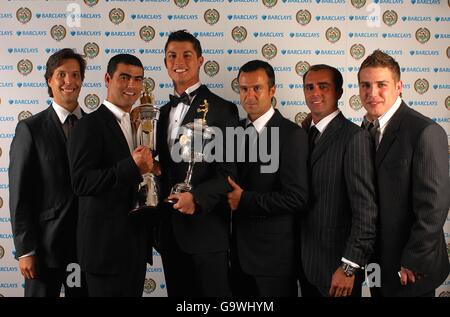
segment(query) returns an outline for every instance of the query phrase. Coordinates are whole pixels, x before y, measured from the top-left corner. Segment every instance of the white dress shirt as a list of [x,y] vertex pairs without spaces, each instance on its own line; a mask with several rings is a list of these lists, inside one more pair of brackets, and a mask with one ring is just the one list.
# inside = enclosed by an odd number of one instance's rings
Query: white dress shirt
[[259,135],[261,133],[262,129],[266,126],[267,122],[271,119],[275,112],[275,111],[272,106],[271,108],[270,106],[269,110],[253,122],[247,117],[246,124],[247,127],[252,122]]
[[314,126],[317,128],[320,134],[318,136],[317,140],[318,140],[325,130],[328,125],[341,111],[338,109],[336,109],[336,110],[327,116],[323,118],[316,124],[315,124],[312,119],[311,122],[310,128]]
[[135,147],[134,145],[133,138],[131,122],[130,118],[130,114],[124,111],[110,102],[104,99],[103,103],[114,115],[115,116],[124,135],[126,139],[130,152],[131,153],[132,153]]
[[[399,108],[402,102],[402,98],[398,97],[392,106],[382,115],[378,118],[377,117],[379,124],[379,143],[377,144],[380,144],[384,134],[384,132],[388,124],[392,117]],[[368,120],[367,115],[366,118]]]

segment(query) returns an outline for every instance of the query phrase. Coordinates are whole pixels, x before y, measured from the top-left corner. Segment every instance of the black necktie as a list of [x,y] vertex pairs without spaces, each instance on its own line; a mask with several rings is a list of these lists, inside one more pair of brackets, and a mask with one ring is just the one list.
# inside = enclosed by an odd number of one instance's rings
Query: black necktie
[[172,107],[177,107],[179,103],[182,103],[186,105],[190,106],[191,101],[195,96],[197,94],[198,90],[201,86],[200,87],[193,91],[188,94],[185,92],[180,96],[179,97],[170,94],[169,97]]
[[318,137],[320,133],[316,126],[311,126],[308,133],[308,140],[310,152],[311,153],[313,152],[316,142],[317,144]]
[[75,124],[78,119],[75,114],[70,114],[66,119],[63,125],[63,129],[67,138],[69,138],[73,128]]
[[380,139],[379,122],[376,118],[374,121],[370,122],[369,121],[365,119],[364,126],[370,134],[373,140],[375,145],[375,149],[377,149]]

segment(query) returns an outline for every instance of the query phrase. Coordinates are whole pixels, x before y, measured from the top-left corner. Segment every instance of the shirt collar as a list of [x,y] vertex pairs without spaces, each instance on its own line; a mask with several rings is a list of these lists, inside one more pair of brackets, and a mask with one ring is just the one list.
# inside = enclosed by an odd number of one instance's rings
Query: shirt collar
[[[189,97],[190,93],[191,93],[197,89],[201,86],[201,82],[197,82],[197,83],[192,86],[191,86],[184,91],[188,94]],[[180,97],[180,95],[175,91],[174,90],[174,95],[178,97]]]
[[316,124],[311,120],[311,126],[309,127],[315,126],[321,134],[323,133],[329,124],[340,112],[339,108],[338,110],[337,108],[336,110],[322,119]]
[[378,119],[381,131],[382,130],[383,130],[394,114],[398,109],[400,106],[402,101],[400,97],[398,97],[394,103],[392,107],[391,107],[381,116]]
[[110,102],[106,100],[104,100],[103,103],[114,115],[119,122],[123,120],[122,119],[128,115],[129,117],[129,114]]
[[252,122],[248,117],[246,121],[246,126],[247,126],[251,123],[253,123],[253,125],[257,131],[259,133],[260,133],[262,129],[266,126],[267,122],[268,122],[275,112],[276,111],[272,108],[274,107],[270,107],[268,111],[261,116],[259,118]]
[[52,106],[56,113],[61,123],[64,124],[64,123],[69,115],[72,114],[74,114],[79,120],[82,116],[82,114],[80,106],[78,104],[77,107],[72,111],[74,112],[70,112],[66,109],[58,104],[53,100],[52,102]]

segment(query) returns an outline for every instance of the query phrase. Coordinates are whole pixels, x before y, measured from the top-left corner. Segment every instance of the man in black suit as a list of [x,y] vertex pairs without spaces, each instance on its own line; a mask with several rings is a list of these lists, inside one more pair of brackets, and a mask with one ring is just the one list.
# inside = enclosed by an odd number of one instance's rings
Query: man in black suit
[[374,171],[372,162],[373,147],[368,133],[345,118],[338,108],[338,102],[343,92],[342,88],[343,80],[341,73],[335,68],[328,65],[314,65],[303,75],[305,101],[311,112],[311,120],[302,122],[308,133],[310,152],[309,164],[310,174],[310,193],[308,210],[301,219],[301,263],[300,280],[302,297],[343,296],[361,296],[361,284],[364,278],[364,268],[373,251],[375,241],[377,212]]
[[11,145],[9,173],[11,221],[15,247],[21,273],[25,278],[25,297],[56,297],[60,295],[61,285],[65,286],[65,296],[87,296],[86,289],[81,286],[81,275],[75,278],[75,285],[67,285],[67,279],[71,271],[66,271],[68,264],[76,262],[76,234],[78,201],[71,187],[66,142],[74,122],[84,114],[77,102],[85,72],[86,63],[82,56],[69,49],[63,49],[50,56],[47,62],[45,77],[48,87],[48,94],[53,98],[52,105],[45,110],[17,124],[15,136]]
[[78,123],[69,142],[69,159],[74,191],[79,197],[78,253],[81,267],[85,273],[90,296],[142,296],[146,269],[146,261],[151,258],[151,241],[146,218],[130,214],[142,175],[152,170],[153,161],[149,149],[142,146],[135,147],[131,131],[130,111],[132,106],[141,95],[144,72],[143,65],[137,57],[127,54],[119,54],[110,59],[105,77],[105,83],[108,89],[106,99],[98,110],[87,116]]
[[449,262],[443,230],[450,202],[448,159],[448,142],[446,133],[438,124],[407,106],[401,99],[402,86],[399,64],[390,56],[376,49],[362,64],[358,74],[360,96],[363,105],[367,111],[363,125],[373,136],[376,147],[375,164],[378,182],[380,216],[374,261],[381,265],[381,288],[371,288],[372,296],[434,296],[436,288],[446,279],[449,272]]
[[[295,249],[295,217],[306,207],[308,191],[307,170],[308,146],[306,133],[297,125],[283,117],[278,110],[273,109],[272,102],[275,92],[275,75],[272,66],[265,61],[254,60],[242,65],[238,74],[241,104],[247,113],[247,119],[241,121],[241,125],[250,133],[247,144],[243,146],[247,151],[238,150],[238,155],[244,153],[249,155],[243,160],[238,158],[238,180],[228,179],[233,189],[228,195],[228,201],[233,212],[232,221],[232,258],[231,267],[233,295],[241,296],[284,297],[297,295]],[[272,168],[264,170],[268,163],[263,160],[260,153],[270,154]]]
[[190,33],[180,30],[170,34],[165,46],[165,63],[169,77],[173,80],[175,96],[171,96],[171,101],[161,108],[158,130],[158,149],[161,166],[161,202],[165,198],[177,200],[175,204],[161,203],[162,218],[158,238],[158,249],[161,253],[168,292],[168,296],[231,296],[228,280],[228,260],[230,212],[226,202],[226,194],[229,189],[226,179],[227,175],[235,175],[235,167],[233,163],[219,162],[199,162],[194,165],[192,180],[193,189],[189,192],[171,195],[171,187],[184,181],[189,164],[185,162],[177,163],[171,155],[172,147],[177,141],[180,126],[190,122],[203,115],[197,111],[201,105],[209,104],[206,121],[209,126],[219,128],[225,135],[225,127],[238,125],[238,115],[236,106],[214,94],[204,85],[200,83],[199,73],[203,60],[200,42]]

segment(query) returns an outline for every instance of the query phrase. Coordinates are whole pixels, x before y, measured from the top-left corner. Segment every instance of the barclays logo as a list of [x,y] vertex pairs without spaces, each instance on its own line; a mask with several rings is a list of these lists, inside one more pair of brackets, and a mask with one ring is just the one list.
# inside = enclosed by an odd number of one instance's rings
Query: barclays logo
[[450,84],[435,84],[431,87],[434,87],[432,88],[436,90],[440,90],[445,89],[446,90],[450,89]]
[[13,31],[8,31],[0,30],[0,36],[13,36]]
[[450,34],[435,34],[435,38],[438,39],[450,39]]
[[7,173],[9,169],[9,168],[2,167],[4,168],[0,168],[0,173]]
[[348,86],[347,87],[351,89],[352,88],[356,89],[359,88],[359,84],[357,83],[350,83],[346,85]]
[[227,53],[231,55],[231,54],[240,55],[250,55],[257,54],[257,50],[255,49],[229,49],[228,48]]
[[37,99],[11,99],[7,102],[11,105],[37,105],[39,104],[39,100]]
[[290,72],[294,69],[292,67],[288,66],[276,66],[274,67],[273,67],[275,72]]
[[202,54],[213,55],[223,55],[225,53],[224,49],[203,49],[202,52]]
[[292,38],[297,38],[301,37],[302,38],[318,38],[320,37],[320,33],[316,32],[292,32],[288,35]]
[[192,14],[189,15],[185,14],[186,15],[168,15],[167,17],[169,21],[172,20],[199,20],[199,19],[198,15]]
[[144,69],[146,71],[162,71],[162,67],[160,66],[145,66]]
[[19,36],[47,36],[47,31],[16,31],[16,35]]
[[403,51],[401,50],[381,50],[385,53],[392,56],[393,55],[403,55]]
[[102,32],[98,31],[71,31],[70,34],[72,37],[79,36],[95,36],[95,37],[103,35],[102,34]]
[[228,0],[229,3],[256,3],[260,0]]
[[306,106],[306,105],[305,101],[301,100],[283,100],[280,102],[281,106]]
[[416,5],[422,4],[431,5],[440,5],[440,0],[411,0],[411,4]]
[[45,52],[48,54],[52,53],[52,54],[60,50],[60,48],[47,48],[46,47]]
[[[10,139],[14,138],[15,134],[7,133],[0,133],[0,138],[8,139],[12,138]],[[0,184],[0,189],[5,189],[9,188],[9,186],[4,184]],[[6,187],[1,187],[3,186],[8,186]]]
[[162,15],[158,14],[133,14],[130,16],[132,20],[162,20]]
[[16,283],[0,283],[0,288],[10,289],[17,288],[18,288],[18,284]]
[[431,71],[429,67],[401,67],[401,72],[416,72],[420,73],[425,72],[429,72]]
[[83,88],[101,88],[102,86],[103,85],[99,82],[84,82],[82,85]]
[[7,121],[11,122],[15,120],[13,116],[0,116],[0,122],[4,122]]
[[278,89],[283,89],[284,87],[285,86],[281,83],[277,83],[279,84],[275,84],[275,87]]
[[348,120],[355,123],[362,123],[363,119],[364,118],[351,117],[347,117]]
[[[36,15],[35,15],[37,19],[66,19],[68,15],[65,13],[36,13]],[[76,14],[72,12],[69,16],[72,18],[76,18],[81,19],[79,18],[86,19],[101,19],[102,15],[98,13],[93,14],[89,13],[80,13]]]
[[314,18],[318,21],[344,21],[346,20],[346,16],[317,16]]
[[312,55],[312,50],[308,50],[294,49],[282,49],[281,52],[282,55]]
[[147,268],[146,272],[149,273],[161,273],[163,272],[162,268],[156,268],[151,267]]
[[134,54],[136,53],[136,49],[113,49],[107,48],[103,51],[107,54]]
[[101,65],[87,65],[86,68],[87,71],[101,71],[102,68]]
[[225,2],[225,0],[192,0],[196,3],[221,3]]
[[122,32],[114,31],[112,32],[106,31],[105,34],[106,37],[110,37],[108,36],[115,37],[132,37],[136,36],[136,32]]
[[10,71],[14,70],[14,69],[13,65],[0,65],[0,71]]
[[450,22],[450,17],[435,17],[435,21],[438,22]]
[[13,88],[14,86],[12,82],[0,82],[0,88]]
[[47,87],[47,84],[44,82],[20,82],[16,83],[17,87],[22,88],[43,88]]
[[140,50],[139,48],[139,53],[142,54],[154,54],[152,55],[158,54],[156,55],[164,54],[164,49],[145,49],[141,48]]
[[261,38],[280,38],[284,37],[284,33],[280,32],[254,32],[253,35],[256,38],[260,37]]
[[409,51],[409,53],[411,56],[417,55],[432,56],[436,56],[440,55],[439,51],[435,50],[413,50]]
[[0,13],[0,19],[9,19],[13,18],[13,17],[12,13]]
[[46,66],[44,65],[39,65],[36,67],[38,71],[46,71]]
[[158,106],[162,106],[168,103],[170,100],[156,100],[156,105]]
[[159,88],[164,89],[162,88],[166,89],[168,88],[173,89],[174,85],[173,87],[173,83],[160,83],[159,86]]
[[378,38],[379,36],[380,35],[376,32],[349,32],[348,35],[351,38]]
[[308,4],[312,3],[312,0],[282,0],[283,3],[299,3],[303,4],[307,3]]
[[0,238],[3,239],[11,239],[13,238],[13,234],[11,233],[6,234],[0,233]]
[[438,67],[432,69],[434,70],[432,71],[437,72],[450,72],[450,68],[445,68],[441,67],[437,68]]
[[192,34],[196,37],[224,37],[224,32],[195,32]]
[[383,33],[382,36],[385,39],[392,39],[390,38],[399,39],[410,39],[412,38],[411,33]]
[[431,22],[432,20],[432,18],[428,16],[404,16],[401,18],[403,22]]
[[350,15],[349,18],[350,21],[367,21],[376,22],[380,20],[380,17],[376,15],[360,15],[356,16]]
[[292,16],[290,15],[263,15],[261,16],[262,20],[267,21],[290,21],[292,20]]
[[408,101],[408,105],[412,107],[421,106],[438,106],[438,102],[436,101],[410,101],[412,100]]
[[374,3],[377,4],[403,4],[404,2],[404,0],[374,0]]
[[0,272],[18,272],[18,268],[16,267],[0,267]]
[[224,88],[224,84],[222,83],[207,83],[206,86],[210,89],[222,89]]
[[340,55],[345,55],[345,51],[343,50],[320,50],[318,49],[313,52],[317,55],[337,55],[342,56]]
[[233,15],[227,15],[228,20],[256,20],[258,19],[258,15],[239,15],[235,14]]
[[[450,121],[450,119],[449,118],[445,118],[440,117],[436,118],[433,118],[431,119],[437,123],[449,123]],[[448,233],[445,234],[448,235]]]
[[240,68],[239,66],[229,66],[226,68],[229,72],[233,71],[234,72],[238,72]]
[[292,83],[288,85],[289,89],[303,89],[303,84],[294,84]]
[[353,66],[355,67],[351,66],[347,68],[349,72],[357,72],[359,71],[359,67],[355,66]]
[[411,84],[403,83],[403,87],[402,85],[403,89],[411,89]]
[[0,222],[3,223],[7,223],[11,222],[11,218],[9,217],[0,217]]
[[344,4],[347,2],[344,0],[315,0],[317,4]]
[[38,48],[9,48],[7,49],[8,53],[13,54],[34,54],[39,53],[39,52]]

